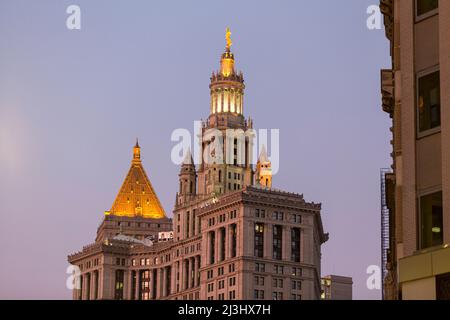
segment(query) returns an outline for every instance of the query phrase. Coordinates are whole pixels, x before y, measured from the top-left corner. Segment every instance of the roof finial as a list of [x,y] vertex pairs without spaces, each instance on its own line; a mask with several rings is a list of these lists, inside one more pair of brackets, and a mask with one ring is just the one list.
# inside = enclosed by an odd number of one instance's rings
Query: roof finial
[[136,143],[133,149],[133,160],[136,161],[140,161],[140,147],[138,142],[138,138],[136,138]]
[[231,37],[231,32],[228,26],[226,29],[226,50],[229,51],[230,51],[231,45],[232,45],[232,41],[230,35]]

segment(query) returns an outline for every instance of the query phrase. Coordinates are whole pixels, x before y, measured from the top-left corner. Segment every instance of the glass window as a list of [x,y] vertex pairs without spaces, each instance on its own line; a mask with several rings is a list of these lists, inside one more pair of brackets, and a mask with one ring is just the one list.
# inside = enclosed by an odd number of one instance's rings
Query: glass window
[[417,0],[416,3],[417,16],[421,16],[422,15],[438,8],[438,0]]
[[282,259],[282,226],[276,225],[274,225],[273,228],[273,259],[280,260]]
[[122,300],[123,298],[124,277],[124,270],[116,270],[115,275],[115,300]]
[[422,249],[435,246],[442,245],[443,243],[443,217],[442,196],[442,192],[438,192],[433,194],[427,195],[420,198],[420,227],[421,237],[420,235]]
[[264,225],[260,223],[256,223],[255,225],[254,242],[254,253],[255,257],[257,257],[262,258],[264,253]]
[[430,74],[418,78],[418,100],[417,102],[418,106],[419,132],[422,132],[440,126],[440,75],[439,70]]
[[295,262],[300,262],[300,229],[298,228],[292,228],[291,231],[291,260]]

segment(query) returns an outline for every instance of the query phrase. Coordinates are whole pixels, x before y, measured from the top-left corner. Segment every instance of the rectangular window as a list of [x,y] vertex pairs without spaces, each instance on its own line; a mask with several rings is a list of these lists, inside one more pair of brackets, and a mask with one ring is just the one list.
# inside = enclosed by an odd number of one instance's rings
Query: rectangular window
[[418,120],[419,132],[423,132],[440,126],[441,122],[440,107],[440,72],[437,71],[426,75],[418,77],[418,91],[417,104]]
[[282,226],[278,225],[274,225],[273,228],[273,259],[280,260],[282,259]]
[[273,284],[272,284],[274,288],[283,288],[283,279],[273,278]]
[[215,262],[215,233],[216,232],[212,231],[209,233],[210,237],[209,256],[209,262],[210,264],[214,264]]
[[255,223],[254,244],[254,253],[255,257],[257,257],[262,258],[264,253],[264,225],[260,223]]
[[302,276],[302,269],[300,268],[293,267],[292,270],[292,276]]
[[300,229],[298,228],[292,228],[291,231],[291,260],[295,262],[300,262]]
[[236,224],[232,224],[231,227],[231,256],[232,258],[236,257],[237,253],[237,226]]
[[254,299],[264,299],[264,291],[262,290],[254,290]]
[[291,285],[292,283],[292,288],[290,289],[295,290],[301,290],[301,281],[297,280],[292,280]]
[[302,223],[302,216],[298,214],[292,214],[292,221],[296,223]]
[[255,286],[264,286],[265,279],[263,278],[265,277],[259,276],[255,276],[254,278]]
[[284,274],[284,266],[276,265],[274,267],[274,272],[277,274]]
[[443,244],[444,235],[443,234],[443,217],[442,196],[442,192],[439,192],[432,194],[420,197],[420,233],[421,249],[441,245]]
[[123,295],[124,277],[124,270],[116,270],[115,273],[115,300],[121,300],[123,299]]
[[427,13],[429,13],[434,10],[438,9],[438,0],[416,0],[416,7],[417,15],[418,17]]
[[255,271],[258,272],[265,272],[265,264],[263,263],[255,263]]
[[275,300],[282,300],[283,298],[283,293],[281,292],[273,292],[272,295],[272,299]]

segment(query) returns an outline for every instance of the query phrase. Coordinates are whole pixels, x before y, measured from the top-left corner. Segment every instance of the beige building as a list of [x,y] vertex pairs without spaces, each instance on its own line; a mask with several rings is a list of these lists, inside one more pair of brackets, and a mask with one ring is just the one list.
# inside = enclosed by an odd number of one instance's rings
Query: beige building
[[[319,299],[321,294],[321,246],[328,238],[322,227],[320,204],[305,201],[303,195],[272,189],[271,165],[264,148],[254,171],[251,160],[252,134],[247,134],[253,127],[252,120],[244,118],[244,82],[242,73],[235,73],[234,56],[230,49],[231,41],[227,31],[227,47],[221,58],[221,69],[211,75],[210,93],[211,99],[209,118],[203,123],[201,137],[201,154],[207,153],[215,156],[211,162],[204,161],[196,166],[191,155],[187,153],[179,174],[179,185],[172,220],[167,218],[142,165],[139,145],[134,146],[131,167],[110,211],[105,212],[104,220],[97,231],[96,241],[68,257],[69,263],[80,268],[80,286],[73,290],[73,299],[124,299],[139,300],[162,299],[205,299],[232,300],[239,299],[282,300]],[[219,151],[216,145],[218,131],[226,138]],[[230,135],[228,129],[236,129],[245,135]],[[219,161],[217,154],[227,155],[227,161]]]
[[383,102],[383,108],[392,118],[393,173],[386,175],[386,196],[389,213],[389,240],[384,249],[387,257],[386,266],[387,272],[384,282],[384,299],[450,299],[450,97],[450,0],[382,0],[380,6],[383,13],[387,37],[390,41],[392,69],[381,71],[381,82]]
[[340,276],[336,275],[330,275],[322,277],[321,282],[322,289],[321,298],[323,300],[352,300],[352,289],[353,281],[351,277]]

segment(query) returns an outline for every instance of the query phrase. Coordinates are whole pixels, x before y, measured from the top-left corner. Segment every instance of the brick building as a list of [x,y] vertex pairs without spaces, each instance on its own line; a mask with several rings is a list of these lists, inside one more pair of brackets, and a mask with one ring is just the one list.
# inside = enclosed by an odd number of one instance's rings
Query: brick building
[[392,69],[382,70],[381,79],[383,110],[389,114],[392,120],[393,174],[387,174],[385,179],[387,206],[389,210],[389,240],[385,249],[387,273],[384,282],[384,299],[450,299],[450,100],[450,0],[382,0],[380,6],[383,13],[387,37],[390,41],[390,51],[392,59]]

